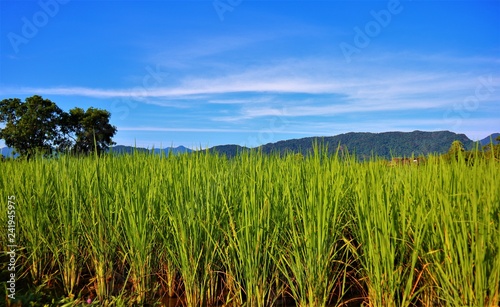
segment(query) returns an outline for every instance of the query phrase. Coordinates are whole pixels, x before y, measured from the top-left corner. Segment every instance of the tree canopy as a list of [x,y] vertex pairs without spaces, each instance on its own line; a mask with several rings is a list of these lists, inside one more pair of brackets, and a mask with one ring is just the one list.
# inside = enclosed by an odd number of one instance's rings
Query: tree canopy
[[454,140],[456,141],[453,141],[448,152],[451,154],[455,154],[459,152],[464,152],[465,150],[462,142],[458,140]]
[[69,114],[66,114],[64,119],[67,138],[68,143],[64,145],[69,149],[77,153],[91,153],[95,151],[100,152],[107,150],[109,146],[115,144],[112,140],[113,135],[116,133],[116,128],[109,123],[110,114],[108,111],[91,107],[85,111],[80,108],[75,108],[70,110]]
[[116,133],[116,127],[112,126],[109,121],[111,115],[108,111],[91,107],[85,111],[78,107],[71,109],[68,113],[63,111],[54,102],[36,95],[28,98],[23,102],[17,98],[3,99],[0,103],[0,123],[4,123],[5,127],[0,129],[0,139],[4,139],[7,146],[14,148],[16,152],[22,156],[30,157],[36,153],[41,153],[47,155],[61,151],[79,154],[87,154],[95,151],[100,152],[107,150],[113,144],[112,138]]

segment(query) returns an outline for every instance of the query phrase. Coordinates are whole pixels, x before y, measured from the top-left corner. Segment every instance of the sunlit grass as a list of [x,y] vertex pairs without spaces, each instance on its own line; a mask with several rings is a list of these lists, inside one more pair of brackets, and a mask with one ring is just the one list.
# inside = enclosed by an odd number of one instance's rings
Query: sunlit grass
[[[315,150],[314,154],[303,161],[294,162],[290,161],[286,164],[288,173],[284,178],[285,182],[283,196],[286,201],[285,209],[287,222],[284,234],[284,239],[287,243],[281,253],[284,265],[284,272],[291,295],[299,306],[325,306],[331,299],[335,304],[341,301],[344,289],[343,284],[347,263],[344,258],[345,248],[342,238],[342,232],[346,225],[346,221],[344,217],[351,178],[345,164],[336,156],[330,158],[323,154],[319,150]],[[340,287],[340,294],[335,298],[331,297],[334,287]]]
[[[8,195],[16,195],[19,298],[47,300],[45,292],[72,305],[90,301],[100,305],[141,304],[158,302],[165,296],[177,297],[185,306],[202,306],[225,303],[232,306],[276,306],[285,296],[300,306],[342,305],[347,301],[374,306],[497,306],[499,301],[500,275],[500,164],[492,160],[479,160],[470,166],[462,159],[447,161],[430,156],[424,164],[389,166],[382,161],[358,162],[352,157],[327,154],[326,149],[318,148],[311,156],[284,155],[264,155],[258,152],[244,153],[232,159],[206,152],[164,156],[135,153],[130,155],[77,158],[67,157],[0,162],[0,191],[6,207]],[[0,263],[2,276],[6,276],[6,263]],[[6,240],[1,239],[0,248],[7,250]],[[0,223],[6,225],[6,214],[1,214]]]
[[429,196],[428,201],[432,203],[430,218],[434,232],[427,240],[428,255],[425,257],[430,264],[428,270],[439,297],[433,304],[447,306],[498,306],[500,300],[499,296],[500,260],[499,240],[500,236],[499,224],[500,220],[498,184],[500,177],[497,164],[482,161],[478,161],[472,166],[466,167],[462,160],[457,163],[445,166],[447,171],[439,173],[433,180],[433,186],[428,189]]

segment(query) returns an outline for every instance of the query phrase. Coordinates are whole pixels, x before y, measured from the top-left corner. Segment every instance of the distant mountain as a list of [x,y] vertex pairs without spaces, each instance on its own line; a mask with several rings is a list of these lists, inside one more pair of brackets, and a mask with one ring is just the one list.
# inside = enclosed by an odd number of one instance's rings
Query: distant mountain
[[251,150],[250,148],[245,147],[237,145],[218,145],[220,146],[216,146],[209,148],[209,151],[213,153],[217,153],[225,155],[230,158],[231,158],[237,155],[237,154]]
[[[211,147],[208,151],[225,155],[229,157],[233,157],[242,152],[258,149],[265,153],[278,153],[282,154],[290,152],[306,154],[310,153],[315,144],[325,145],[333,153],[338,147],[342,151],[347,151],[360,159],[365,159],[375,156],[386,158],[396,157],[426,155],[433,153],[439,154],[446,153],[453,141],[459,140],[467,150],[473,149],[476,143],[463,134],[459,134],[448,131],[424,132],[424,131],[405,132],[361,133],[352,132],[334,136],[314,137],[287,140],[266,144],[253,149],[237,145],[223,145]],[[118,145],[110,148],[109,152],[120,154],[138,152],[152,152],[154,149]],[[155,148],[154,153],[174,154],[189,153],[194,151],[183,146],[169,147],[161,149]],[[495,133],[477,142],[482,146],[489,144],[491,138],[495,139],[500,133]],[[5,147],[1,149],[1,154],[6,157],[12,155],[13,149]]]
[[[421,131],[414,131],[412,132],[395,132],[373,133],[354,133],[354,132],[327,137],[312,137],[288,140],[271,143],[260,146],[263,153],[285,153],[290,152],[306,154],[310,153],[315,143],[325,145],[333,152],[340,146],[341,150],[353,153],[360,159],[365,159],[375,156],[383,157],[388,159],[395,157],[426,155],[433,153],[441,154],[447,152],[452,142],[456,140],[461,141],[466,149],[472,149],[475,143],[465,135],[446,131],[427,132]],[[246,150],[245,147],[234,145],[227,145],[225,146],[217,146],[210,149],[233,157],[238,151]]]
[[192,150],[183,146],[173,147],[169,147],[162,149],[155,148],[155,149],[149,149],[138,147],[119,145],[115,146],[109,148],[108,152],[123,154],[123,153],[144,152],[151,152],[154,150],[154,153],[159,154],[163,152],[163,153],[167,155],[171,152],[173,154],[187,153],[192,152]]
[[136,152],[149,152],[149,150],[145,148],[136,147],[120,145],[116,145],[118,146],[113,146],[108,149],[108,152],[112,153],[123,154],[128,154]]
[[496,141],[496,139],[499,135],[500,137],[500,133],[494,133],[490,135],[483,139],[478,141],[479,142],[481,146],[485,146],[490,144],[492,139],[494,144],[498,143]]
[[[118,145],[109,148],[108,152],[111,152],[121,154],[129,154],[135,152],[150,152],[153,150],[151,149],[130,146]],[[177,147],[171,147],[160,149],[155,148],[154,151],[156,154],[160,154],[163,151],[167,156],[170,151],[172,154],[176,154],[192,152],[192,150],[183,146],[179,146]],[[0,149],[0,153],[5,157],[10,157],[15,149],[12,148],[4,147]],[[17,153],[14,157],[18,156]]]
[[174,154],[188,153],[194,151],[190,149],[183,146],[179,146],[177,147],[172,147],[161,149],[154,149],[155,153],[159,153],[162,151],[166,154],[168,154],[170,151],[173,155]]

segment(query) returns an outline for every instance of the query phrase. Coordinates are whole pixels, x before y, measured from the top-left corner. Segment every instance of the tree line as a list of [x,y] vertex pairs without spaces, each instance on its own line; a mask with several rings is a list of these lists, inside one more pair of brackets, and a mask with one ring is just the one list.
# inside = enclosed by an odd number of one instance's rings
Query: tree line
[[100,153],[107,150],[111,146],[115,144],[112,139],[118,129],[109,123],[111,114],[107,110],[90,107],[86,111],[78,107],[65,112],[49,99],[44,99],[37,94],[22,101],[17,98],[4,99],[0,103],[0,123],[5,125],[0,131],[0,139],[3,139],[8,147],[14,148],[15,152],[22,157],[30,158],[36,154],[53,155],[61,152],[75,154],[87,154],[95,152]]
[[465,150],[463,143],[458,140],[453,141],[447,153],[443,154],[442,157],[446,160],[458,159],[462,158],[471,165],[475,160],[480,159],[495,159],[496,161],[500,161],[500,136],[498,136],[488,144],[479,149],[479,145],[477,148],[470,150]]

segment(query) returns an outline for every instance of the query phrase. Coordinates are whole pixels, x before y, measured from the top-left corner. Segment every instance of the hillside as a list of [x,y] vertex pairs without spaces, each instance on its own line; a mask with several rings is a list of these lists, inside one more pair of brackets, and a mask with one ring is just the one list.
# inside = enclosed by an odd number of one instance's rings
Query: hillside
[[499,135],[500,137],[500,133],[494,133],[489,136],[488,136],[483,139],[478,141],[481,145],[482,146],[484,146],[489,145],[492,140],[494,144],[496,143],[496,139]]
[[162,149],[157,148],[153,149],[149,149],[137,147],[129,146],[118,145],[110,148],[109,151],[115,153],[121,154],[125,153],[142,152],[152,152],[154,149],[154,153],[159,154],[163,152],[164,154],[168,155],[169,153],[176,154],[184,153],[188,152],[192,152],[192,150],[183,146],[173,147],[169,147]]
[[251,150],[250,148],[245,147],[237,145],[218,145],[220,146],[216,146],[209,148],[209,151],[213,153],[217,153],[225,155],[230,158],[236,156],[237,154]]
[[[459,139],[467,150],[474,148],[474,142],[465,135],[446,131],[426,132],[417,130],[412,132],[385,132],[381,133],[353,132],[333,136],[321,137],[312,137],[280,141],[275,143],[270,143],[257,147],[264,153],[285,153],[290,152],[306,154],[311,151],[315,143],[326,145],[333,152],[340,146],[340,150],[355,154],[358,158],[365,159],[375,156],[386,158],[396,157],[426,155],[433,153],[441,154],[447,152],[452,142]],[[250,148],[234,145],[221,145],[209,148],[209,152],[217,152],[232,158],[239,153],[250,150]],[[151,152],[153,149],[119,145],[110,148],[110,152],[121,154],[125,153],[142,152]],[[183,146],[160,149],[155,148],[154,152],[158,154],[162,152],[166,154],[170,153],[177,154],[193,152],[194,151]],[[482,146],[489,144],[491,138],[495,139],[500,133],[495,133],[477,142]],[[6,147],[1,149],[3,156],[10,156],[12,149]]]
[[[412,132],[358,133],[353,132],[329,137],[311,137],[281,141],[274,143],[265,144],[260,147],[264,153],[280,153],[293,152],[306,154],[312,150],[314,143],[325,144],[331,150],[336,150],[339,145],[342,151],[347,149],[350,153],[355,153],[358,158],[363,159],[372,157],[374,155],[389,159],[394,157],[426,155],[432,153],[446,153],[454,140],[460,140],[466,149],[470,149],[474,147],[474,142],[465,135],[446,131],[429,132],[419,131]],[[211,148],[211,150],[231,156],[247,148],[236,145],[225,145]]]

